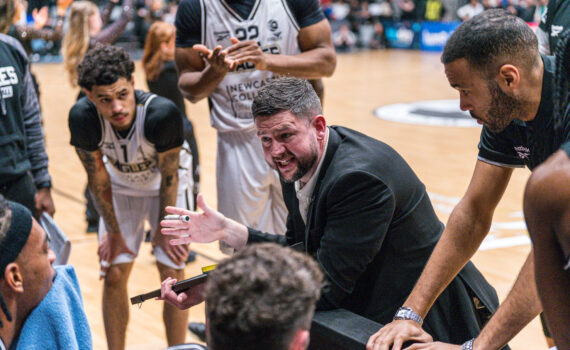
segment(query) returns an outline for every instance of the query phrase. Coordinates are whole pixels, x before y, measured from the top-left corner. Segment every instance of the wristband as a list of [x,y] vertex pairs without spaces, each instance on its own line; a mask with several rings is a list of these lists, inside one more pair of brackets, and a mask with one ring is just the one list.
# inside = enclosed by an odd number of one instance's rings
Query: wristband
[[462,344],[462,350],[473,350],[473,345],[475,338],[474,338],[472,339],[471,339]]
[[423,320],[421,316],[416,313],[409,307],[400,307],[397,311],[393,319],[394,320],[410,320],[414,321],[420,325],[420,327],[423,323]]

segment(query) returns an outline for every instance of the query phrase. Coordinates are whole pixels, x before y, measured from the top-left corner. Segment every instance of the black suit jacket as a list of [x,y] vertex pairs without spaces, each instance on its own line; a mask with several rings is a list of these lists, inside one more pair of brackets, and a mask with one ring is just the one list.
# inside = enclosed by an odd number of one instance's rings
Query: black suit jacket
[[[390,321],[398,307],[403,303],[415,284],[443,230],[444,226],[436,216],[424,186],[401,156],[388,145],[347,128],[330,126],[328,145],[308,212],[306,226],[299,211],[299,203],[292,183],[282,183],[284,199],[289,212],[285,237],[263,233],[250,229],[248,242],[272,241],[292,246],[302,244],[305,250],[319,262],[328,282],[324,287],[318,309],[344,308],[363,316],[384,324]],[[470,263],[441,296],[426,318],[424,328],[438,340],[459,343],[474,337],[479,331],[478,316],[474,309],[470,293],[475,295],[493,311],[498,301],[494,290]]]

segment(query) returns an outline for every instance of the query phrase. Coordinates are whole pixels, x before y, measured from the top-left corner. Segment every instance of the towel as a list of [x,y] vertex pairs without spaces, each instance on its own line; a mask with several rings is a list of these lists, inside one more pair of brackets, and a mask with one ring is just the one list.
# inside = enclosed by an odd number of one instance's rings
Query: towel
[[91,333],[84,309],[78,281],[73,267],[69,265],[55,267],[56,275],[52,287],[42,301],[31,312],[24,324],[18,339],[11,345],[10,350],[55,350],[59,349],[72,350],[80,350],[92,349]]

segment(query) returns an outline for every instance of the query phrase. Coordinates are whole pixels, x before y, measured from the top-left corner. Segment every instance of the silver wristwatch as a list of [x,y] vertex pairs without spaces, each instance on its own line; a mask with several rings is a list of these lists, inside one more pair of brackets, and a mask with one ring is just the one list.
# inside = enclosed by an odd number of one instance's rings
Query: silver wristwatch
[[462,350],[473,350],[473,345],[475,338],[471,339],[462,344]]
[[420,326],[423,324],[423,320],[421,316],[416,313],[409,307],[400,307],[397,311],[393,319],[396,320],[411,320],[417,322]]

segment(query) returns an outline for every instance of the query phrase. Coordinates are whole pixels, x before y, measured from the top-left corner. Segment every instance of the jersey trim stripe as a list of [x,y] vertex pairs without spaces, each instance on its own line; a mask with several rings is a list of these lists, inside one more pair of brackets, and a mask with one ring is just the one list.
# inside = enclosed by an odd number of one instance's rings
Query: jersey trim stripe
[[98,143],[98,148],[101,148],[102,144],[103,146],[105,132],[106,130],[105,124],[103,118],[99,112],[98,110],[97,113],[100,125],[101,125],[101,138],[99,142]]
[[206,7],[204,3],[205,0],[201,0],[200,2],[201,10],[201,22],[202,26],[201,33],[201,42],[204,46],[206,43],[206,24],[207,19],[206,12]]
[[248,15],[248,20],[252,20],[255,16],[257,12],[260,7],[261,0],[257,0],[255,4],[254,3],[254,7],[250,13],[249,17]]
[[243,22],[244,20],[241,16],[232,9],[224,0],[220,0],[220,2],[230,15],[240,22]]
[[486,163],[493,165],[502,167],[515,168],[525,168],[525,165],[510,164],[491,161],[480,156],[478,156],[477,159]]
[[291,22],[298,32],[299,30],[300,32],[300,25],[292,14],[290,9],[288,5],[286,0],[281,0],[282,3],[288,16],[291,21]]

